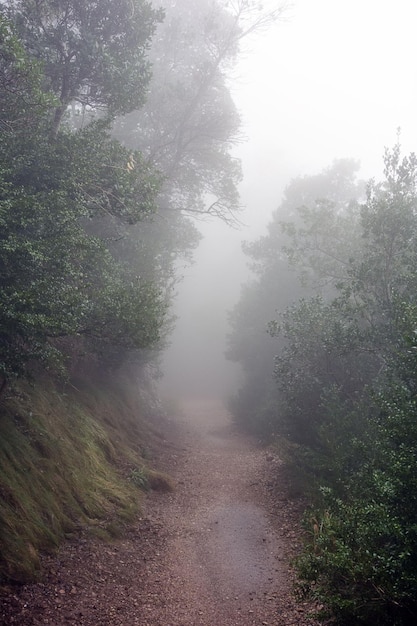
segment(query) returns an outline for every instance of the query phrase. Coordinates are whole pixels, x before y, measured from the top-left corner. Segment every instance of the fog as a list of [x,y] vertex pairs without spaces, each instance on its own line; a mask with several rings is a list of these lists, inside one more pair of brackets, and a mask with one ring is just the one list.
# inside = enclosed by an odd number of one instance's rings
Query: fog
[[417,73],[415,67],[415,24],[417,8],[413,0],[398,0],[395,4],[385,0],[296,0],[287,10],[284,19],[248,43],[231,80],[230,87],[242,118],[242,130],[246,140],[235,149],[235,156],[242,160],[243,180],[240,188],[242,208],[240,229],[233,229],[220,222],[198,223],[204,238],[195,255],[195,265],[183,269],[175,307],[177,325],[164,361],[164,383],[171,393],[185,394],[190,392],[227,395],[233,391],[239,379],[238,368],[223,357],[226,345],[228,312],[239,298],[240,286],[250,276],[241,247],[242,240],[254,240],[262,234],[287,185],[294,176],[316,174],[337,158],[350,157],[360,160],[362,177],[381,176],[383,148],[396,142],[397,129],[401,127],[401,143],[404,154],[417,149]]

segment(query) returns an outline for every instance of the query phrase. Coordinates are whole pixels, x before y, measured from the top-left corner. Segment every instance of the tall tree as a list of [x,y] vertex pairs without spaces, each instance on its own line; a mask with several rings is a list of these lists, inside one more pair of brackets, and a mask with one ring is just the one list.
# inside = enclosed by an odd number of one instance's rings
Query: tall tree
[[[241,299],[231,314],[232,329],[229,339],[228,358],[241,364],[244,374],[242,386],[237,396],[232,402],[232,409],[235,415],[245,426],[262,434],[267,434],[276,431],[282,411],[278,408],[279,403],[277,387],[273,380],[274,358],[281,346],[279,337],[272,340],[267,334],[268,323],[276,317],[277,311],[283,311],[303,296],[308,298],[313,288],[319,288],[322,294],[334,293],[335,284],[350,271],[349,259],[356,254],[358,235],[359,206],[353,200],[361,197],[365,185],[356,179],[358,163],[345,159],[333,162],[331,167],[316,175],[296,178],[287,187],[282,203],[274,214],[266,235],[254,242],[244,244],[244,250],[250,260],[254,277],[243,289]],[[354,234],[351,238],[346,235],[350,232]]]
[[82,107],[103,108],[112,116],[125,113],[139,107],[144,103],[146,88],[150,78],[150,65],[146,56],[157,21],[162,19],[162,12],[152,9],[151,4],[145,0],[97,0],[87,3],[80,0],[6,0],[3,9],[14,24],[29,54],[43,62],[46,88],[56,94],[58,101],[53,114],[52,133],[56,135],[69,104],[75,101]]
[[88,234],[84,225],[93,216],[105,215],[122,222],[135,222],[152,212],[158,185],[157,178],[140,157],[110,138],[108,127],[104,121],[98,121],[77,132],[60,130],[52,142],[49,134],[51,114],[56,105],[56,96],[43,91],[45,82],[39,61],[30,57],[7,21],[0,15],[0,57],[1,81],[6,87],[0,110],[3,131],[0,142],[0,302],[0,370],[2,385],[9,379],[28,372],[36,361],[46,364],[63,360],[62,341],[66,338],[88,337],[90,345],[97,349],[104,343],[131,348],[147,347],[157,341],[165,309],[157,289],[134,272],[127,273],[112,257],[104,241]]
[[350,263],[349,273],[336,286],[335,298],[328,304],[316,301],[304,302],[288,311],[280,326],[288,342],[278,360],[277,379],[286,402],[287,423],[292,422],[291,439],[302,446],[304,462],[308,461],[308,472],[322,488],[316,494],[315,511],[305,519],[312,532],[312,541],[300,562],[300,572],[307,587],[333,611],[338,623],[389,624],[408,625],[415,621],[417,613],[415,593],[417,553],[417,538],[415,530],[416,422],[415,343],[415,314],[417,231],[416,156],[400,158],[400,145],[385,152],[385,178],[379,183],[371,182],[360,212],[361,251]]
[[278,17],[280,11],[275,9],[271,12],[263,10],[258,2],[232,2],[179,0],[174,3],[162,0],[166,19],[159,25],[151,47],[152,75],[147,102],[141,109],[117,120],[114,127],[115,136],[132,149],[138,147],[152,165],[163,174],[164,180],[158,203],[158,211],[152,223],[135,230],[132,236],[136,241],[126,247],[126,240],[120,242],[120,254],[125,255],[135,247],[155,255],[154,267],[161,266],[166,277],[165,290],[168,294],[179,277],[180,260],[188,262],[199,237],[193,218],[214,216],[231,223],[235,221],[239,205],[237,186],[241,175],[239,162],[231,156],[231,148],[239,139],[239,116],[230,94],[229,78],[238,53],[240,43],[250,34]]
[[281,11],[265,12],[258,2],[239,1],[233,2],[179,0],[174,4],[166,0],[161,1],[166,15],[164,22],[158,27],[150,52],[153,68],[153,75],[146,104],[143,108],[118,122],[114,132],[130,147],[139,148],[166,178],[160,207],[168,211],[180,210],[192,215],[211,214],[232,223],[239,206],[237,187],[241,177],[240,164],[230,155],[231,146],[241,139],[239,133],[240,119],[229,90],[228,79],[243,39],[277,17]]

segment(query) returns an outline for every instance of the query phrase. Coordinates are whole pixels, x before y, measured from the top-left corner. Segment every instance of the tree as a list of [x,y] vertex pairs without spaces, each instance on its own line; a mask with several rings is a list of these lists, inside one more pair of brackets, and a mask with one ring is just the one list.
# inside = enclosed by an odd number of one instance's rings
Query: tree
[[284,333],[286,345],[277,359],[277,379],[284,402],[286,435],[299,446],[299,456],[313,481],[321,487],[316,493],[313,510],[305,516],[311,539],[299,561],[302,584],[333,613],[338,623],[389,624],[404,625],[414,623],[417,613],[415,597],[417,550],[415,527],[415,452],[416,446],[415,411],[415,310],[417,231],[416,156],[401,158],[398,144],[385,152],[385,179],[380,183],[370,182],[365,202],[360,207],[360,245],[357,255],[349,261],[348,270],[334,287],[335,292],[327,304],[317,297],[300,303],[287,311],[271,330]]
[[350,258],[355,257],[360,238],[358,234],[359,206],[353,201],[361,196],[363,184],[356,179],[358,163],[347,159],[334,162],[332,166],[314,176],[295,178],[287,188],[284,198],[268,227],[268,234],[254,242],[246,243],[243,249],[250,259],[254,278],[242,291],[242,296],[231,315],[232,331],[229,338],[228,358],[241,363],[244,374],[244,381],[237,397],[232,403],[232,412],[245,426],[266,436],[277,431],[284,412],[281,407],[282,397],[273,379],[274,358],[285,345],[285,341],[274,333],[273,341],[267,333],[268,323],[289,306],[295,304],[300,297],[308,298],[316,286],[324,296],[334,292],[335,286],[350,270]]
[[2,95],[0,103],[0,122],[2,134],[5,140],[12,134],[22,130],[26,133],[39,123],[40,118],[48,106],[52,106],[54,101],[50,94],[44,92],[42,88],[42,73],[40,64],[33,60],[28,59],[22,46],[15,34],[11,25],[0,13],[0,88]]
[[142,105],[150,76],[150,65],[146,55],[156,24],[162,17],[162,12],[153,9],[147,0],[98,0],[86,3],[81,0],[6,0],[3,11],[13,22],[29,54],[42,62],[46,83],[45,87],[57,96],[58,102],[54,110],[51,134],[56,135],[69,104],[75,101],[85,108],[104,108],[110,116],[126,113]]
[[3,82],[7,81],[8,88],[2,101],[1,120],[5,129],[0,144],[0,294],[1,306],[0,327],[0,369],[2,384],[14,377],[29,373],[37,360],[50,365],[63,359],[62,341],[66,338],[87,337],[96,350],[104,343],[133,348],[148,347],[157,341],[165,310],[159,290],[133,272],[127,274],[121,264],[114,259],[102,240],[88,234],[85,225],[92,217],[104,214],[125,223],[135,222],[152,212],[159,180],[141,160],[141,155],[133,153],[110,138],[107,123],[98,121],[77,132],[60,130],[52,142],[49,135],[50,113],[55,105],[55,97],[43,91],[44,78],[38,62],[30,58],[14,33],[11,25],[1,18],[0,64]]
[[281,11],[264,12],[258,3],[244,1],[232,2],[180,0],[174,4],[164,0],[162,4],[166,15],[164,22],[158,27],[150,52],[153,68],[153,75],[146,104],[141,109],[118,121],[115,128],[116,136],[130,147],[140,149],[154,166],[166,175],[160,206],[165,212],[180,211],[193,215],[209,214],[233,223],[239,204],[237,188],[241,176],[240,165],[230,154],[230,149],[240,138],[239,132],[240,120],[228,86],[228,75],[236,58],[240,44],[244,38],[278,17]]

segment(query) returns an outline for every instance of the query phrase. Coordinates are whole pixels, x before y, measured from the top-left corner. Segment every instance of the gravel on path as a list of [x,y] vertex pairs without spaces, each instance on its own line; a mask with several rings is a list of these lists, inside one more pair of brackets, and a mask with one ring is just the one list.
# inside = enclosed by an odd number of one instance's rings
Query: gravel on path
[[317,622],[310,616],[311,606],[296,601],[293,592],[293,573],[289,562],[300,546],[299,505],[288,497],[280,459],[236,430],[223,406],[213,400],[195,399],[184,403],[182,418],[162,420],[163,436],[154,452],[157,468],[170,472],[177,487],[170,493],[153,492],[147,496],[141,515],[120,540],[105,544],[91,537],[81,536],[64,544],[57,555],[44,558],[42,582],[8,589],[0,597],[0,626],[7,626],[303,626],[316,626]]

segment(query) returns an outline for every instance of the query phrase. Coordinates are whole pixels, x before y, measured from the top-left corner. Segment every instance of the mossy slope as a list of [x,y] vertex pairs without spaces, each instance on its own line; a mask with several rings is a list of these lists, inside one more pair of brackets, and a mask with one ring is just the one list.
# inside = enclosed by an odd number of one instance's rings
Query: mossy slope
[[132,396],[106,385],[83,385],[83,390],[71,388],[70,393],[61,394],[51,382],[44,382],[41,388],[24,387],[0,405],[0,579],[19,581],[33,579],[39,568],[39,552],[57,547],[67,534],[83,526],[113,528],[123,520],[130,519],[138,509],[141,493],[129,473],[137,469],[147,472],[142,456],[146,434],[146,425],[140,417],[140,409]]

